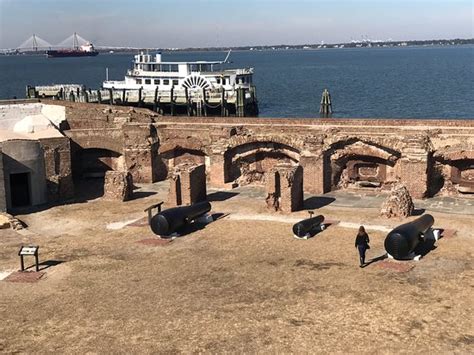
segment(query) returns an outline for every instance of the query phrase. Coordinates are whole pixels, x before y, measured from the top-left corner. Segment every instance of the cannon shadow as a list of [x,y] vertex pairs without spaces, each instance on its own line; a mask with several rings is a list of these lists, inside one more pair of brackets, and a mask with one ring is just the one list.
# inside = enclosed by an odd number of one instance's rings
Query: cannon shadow
[[[176,231],[177,235],[176,238],[180,238],[191,234],[195,232],[200,230],[205,229],[206,226],[220,219],[224,218],[230,214],[218,213],[212,213],[211,216],[212,216],[212,220],[211,222],[207,222],[201,221],[198,219],[191,223],[185,225]],[[160,238],[165,239],[170,239],[173,237],[171,236],[160,236]]]
[[207,200],[210,202],[220,201],[224,201],[236,196],[240,194],[236,192],[220,191],[216,191],[218,192],[214,192],[207,195]]
[[321,208],[330,204],[334,202],[336,199],[332,197],[322,196],[314,196],[307,198],[304,202],[304,209],[316,209]]

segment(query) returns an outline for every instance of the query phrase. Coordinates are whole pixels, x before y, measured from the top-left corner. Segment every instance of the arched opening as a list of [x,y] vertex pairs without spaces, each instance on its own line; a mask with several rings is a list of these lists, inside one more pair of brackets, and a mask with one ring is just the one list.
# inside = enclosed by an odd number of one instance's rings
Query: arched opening
[[105,176],[105,172],[109,170],[123,170],[125,165],[124,158],[121,154],[111,150],[95,148],[90,148],[79,151],[79,172],[81,178],[102,178]]
[[397,181],[396,164],[401,155],[399,152],[379,145],[352,139],[335,143],[326,153],[325,186],[327,191],[338,189],[375,189],[382,190],[390,188],[392,184]]
[[435,194],[453,196],[474,196],[474,151],[471,154],[461,151],[459,152],[435,156],[430,195],[434,196]]
[[265,183],[265,174],[273,168],[277,163],[284,163],[292,165],[299,165],[300,155],[298,150],[285,144],[273,142],[251,142],[233,148],[225,152],[224,157],[224,177],[226,183],[232,183],[237,186],[242,186],[252,184],[261,185]]
[[387,183],[387,168],[393,167],[393,162],[378,157],[358,155],[352,155],[350,156],[346,156],[336,162],[334,171],[333,172],[333,186],[341,189],[348,188],[380,188]]
[[117,152],[111,150],[99,148],[89,148],[87,149],[82,149],[76,152],[73,167],[73,175],[75,182],[77,195],[88,200],[102,196],[104,193],[104,180],[106,172],[110,170],[119,171],[125,171],[125,160],[123,155]]
[[163,160],[167,170],[167,176],[172,172],[174,167],[183,163],[198,165],[205,164],[207,170],[206,155],[203,151],[196,149],[192,149],[180,147],[176,147],[176,148],[163,152],[160,155]]

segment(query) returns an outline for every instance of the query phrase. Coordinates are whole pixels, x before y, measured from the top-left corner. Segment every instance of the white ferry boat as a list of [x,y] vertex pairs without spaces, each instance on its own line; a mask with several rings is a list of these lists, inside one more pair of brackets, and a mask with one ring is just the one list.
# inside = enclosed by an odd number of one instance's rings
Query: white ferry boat
[[168,62],[162,61],[162,57],[161,53],[157,53],[154,57],[148,53],[142,52],[134,56],[133,68],[128,70],[123,81],[111,81],[107,80],[103,82],[103,88],[108,89],[118,89],[133,90],[142,89],[145,91],[169,91],[172,87],[176,90],[188,90],[193,91],[197,90],[216,91],[234,91],[239,88],[251,89],[253,81],[253,68],[233,69],[225,69],[224,66],[228,61],[230,51],[224,61]]
[[123,81],[114,81],[108,80],[107,73],[101,89],[97,90],[86,89],[83,85],[64,84],[45,86],[27,86],[27,98],[45,98],[50,97],[61,100],[132,106],[147,107],[163,115],[214,116],[258,116],[258,102],[256,96],[256,90],[253,84],[253,68],[230,69],[226,68],[230,51],[224,61],[166,62],[162,60],[161,52],[153,56],[143,51],[135,56],[132,68],[128,70]]

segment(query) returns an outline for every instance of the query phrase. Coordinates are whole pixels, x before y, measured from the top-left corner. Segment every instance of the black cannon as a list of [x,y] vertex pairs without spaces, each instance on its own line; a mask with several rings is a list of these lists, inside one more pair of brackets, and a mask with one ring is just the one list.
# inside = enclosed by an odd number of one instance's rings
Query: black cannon
[[413,221],[402,225],[401,225],[392,230],[387,236],[384,243],[385,249],[389,255],[393,256],[396,259],[404,259],[408,258],[418,245],[423,240],[422,236],[431,228],[434,223],[434,219],[432,215],[426,214]]
[[310,213],[311,217],[307,219],[305,219],[293,225],[293,232],[296,237],[301,238],[305,237],[307,235],[313,231],[317,228],[321,226],[321,225],[324,220],[324,216],[323,215],[319,215],[314,217],[312,217],[312,213]]
[[[145,210],[148,214],[148,222],[152,231],[156,234],[162,236],[169,236],[181,228],[207,213],[211,210],[211,204],[206,201],[187,206],[177,207],[161,211],[161,203],[151,206]],[[158,214],[152,216],[152,209],[158,208]]]

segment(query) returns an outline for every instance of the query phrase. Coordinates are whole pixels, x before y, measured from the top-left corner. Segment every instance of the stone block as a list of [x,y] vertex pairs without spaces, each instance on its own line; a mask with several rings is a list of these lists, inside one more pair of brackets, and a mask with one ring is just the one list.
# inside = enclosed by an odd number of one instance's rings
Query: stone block
[[301,166],[294,166],[287,164],[278,164],[267,173],[266,183],[267,195],[266,201],[267,206],[270,210],[279,211],[286,213],[297,211],[303,208],[303,170]]
[[113,200],[126,201],[132,198],[133,192],[133,180],[131,174],[127,172],[113,171],[107,171],[105,175],[104,186],[104,198]]
[[206,179],[206,172],[204,164],[197,165],[192,163],[184,163],[175,166],[170,178],[169,203],[172,205],[188,205],[207,200]]

